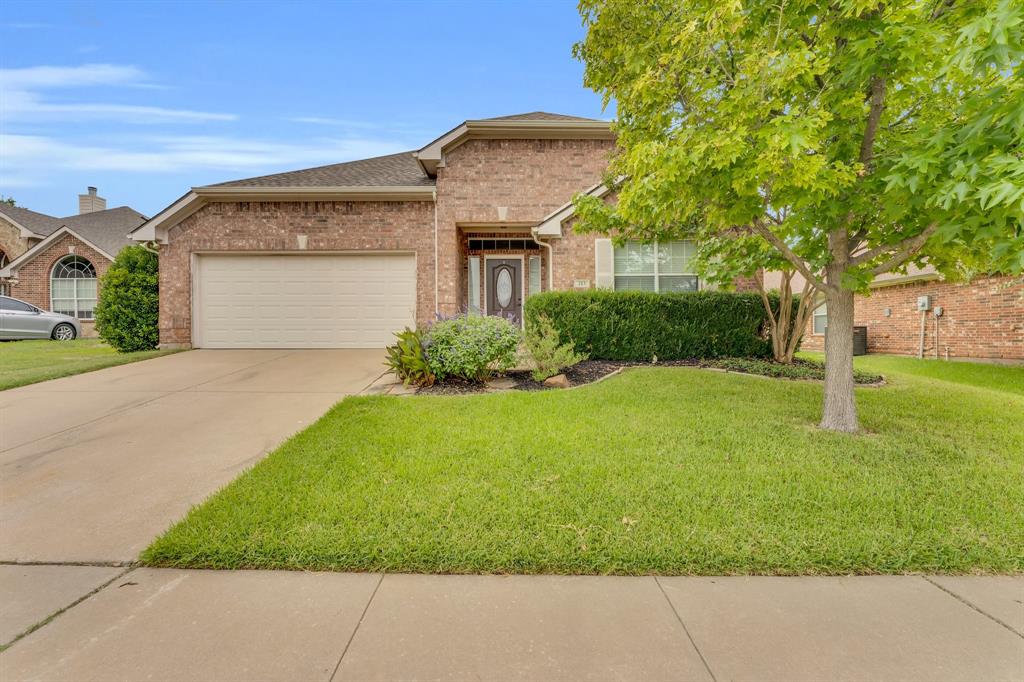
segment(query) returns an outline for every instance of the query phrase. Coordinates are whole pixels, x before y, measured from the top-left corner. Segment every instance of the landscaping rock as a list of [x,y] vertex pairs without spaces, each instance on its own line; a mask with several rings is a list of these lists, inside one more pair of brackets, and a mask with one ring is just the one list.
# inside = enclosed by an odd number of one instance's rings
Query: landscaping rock
[[486,387],[491,390],[509,390],[516,387],[516,382],[512,379],[507,377],[503,377],[490,380],[486,383]]
[[543,380],[544,385],[549,387],[562,388],[569,388],[571,384],[565,374],[559,374]]

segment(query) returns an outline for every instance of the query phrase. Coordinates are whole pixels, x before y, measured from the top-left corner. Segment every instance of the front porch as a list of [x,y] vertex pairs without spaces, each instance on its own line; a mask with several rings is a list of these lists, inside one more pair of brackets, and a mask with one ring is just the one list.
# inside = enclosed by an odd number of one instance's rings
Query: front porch
[[536,241],[529,231],[476,231],[462,228],[459,235],[460,258],[462,267],[461,274],[459,309],[470,313],[501,316],[521,324],[523,319],[523,305],[529,296],[547,290],[547,270],[549,263],[547,247]]

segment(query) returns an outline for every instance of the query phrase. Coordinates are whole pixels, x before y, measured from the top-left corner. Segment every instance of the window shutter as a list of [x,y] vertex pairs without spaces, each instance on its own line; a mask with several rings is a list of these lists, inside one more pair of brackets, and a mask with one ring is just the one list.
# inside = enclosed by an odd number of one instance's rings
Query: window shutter
[[614,289],[614,251],[611,239],[595,239],[594,243],[595,247],[595,286],[600,289]]

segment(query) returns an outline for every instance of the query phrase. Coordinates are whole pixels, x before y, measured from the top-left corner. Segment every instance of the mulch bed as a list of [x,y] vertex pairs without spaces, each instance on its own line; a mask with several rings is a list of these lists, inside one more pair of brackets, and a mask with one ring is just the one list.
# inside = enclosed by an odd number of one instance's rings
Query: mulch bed
[[[645,365],[650,367],[650,363],[595,360],[585,360],[563,372],[573,387],[592,383],[607,376],[624,367]],[[456,379],[447,379],[430,387],[420,389],[417,394],[426,395],[453,395],[483,393],[488,392],[488,386]],[[552,388],[534,380],[528,370],[513,370],[505,373],[504,377],[515,383],[509,389],[527,391],[553,390]],[[700,361],[679,360],[659,362],[659,366],[700,366]]]
[[[745,368],[735,367],[721,368],[713,361],[692,360],[681,360],[660,361],[656,364],[641,362],[594,360],[583,361],[563,372],[573,387],[595,382],[624,367],[645,366],[680,366],[717,368],[721,371],[751,374],[784,380],[820,380],[812,377],[790,376],[774,376],[756,371],[745,371]],[[514,390],[529,391],[552,390],[552,388],[534,380],[528,370],[512,370],[497,378],[494,384],[481,384],[463,381],[458,379],[448,379],[427,388],[421,388],[417,393],[427,395],[454,395],[484,393],[490,390]],[[858,385],[879,386],[884,384],[884,379],[880,376],[876,382],[858,381]],[[812,365],[816,363],[801,359],[795,359],[793,366]]]

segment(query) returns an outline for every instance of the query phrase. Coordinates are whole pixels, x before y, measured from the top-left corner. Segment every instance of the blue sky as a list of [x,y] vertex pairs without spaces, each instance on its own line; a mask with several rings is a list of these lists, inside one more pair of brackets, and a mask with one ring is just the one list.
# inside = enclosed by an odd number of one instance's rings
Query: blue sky
[[77,211],[77,196],[88,185],[97,186],[110,207],[127,204],[151,216],[192,186],[415,149],[463,120],[539,110],[603,118],[600,97],[582,86],[582,65],[571,57],[571,45],[584,35],[572,0],[485,2],[55,2],[6,0],[0,13],[0,195],[14,197],[20,206],[63,217]]

